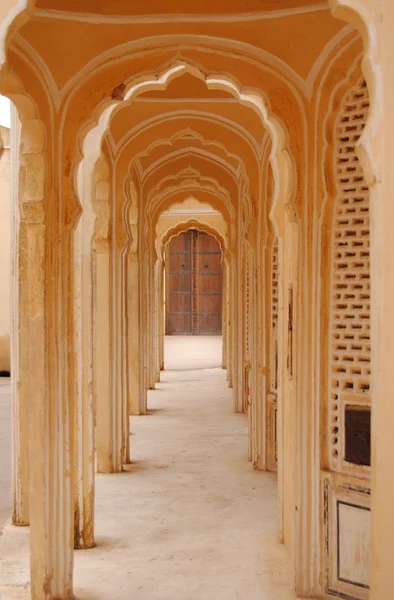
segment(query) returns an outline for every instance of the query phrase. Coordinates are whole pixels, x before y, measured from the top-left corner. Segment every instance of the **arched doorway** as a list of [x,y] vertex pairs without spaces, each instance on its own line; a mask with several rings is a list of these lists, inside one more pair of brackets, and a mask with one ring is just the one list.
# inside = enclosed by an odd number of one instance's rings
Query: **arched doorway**
[[168,244],[166,251],[165,268],[165,293],[166,335],[222,335],[222,257],[220,245],[214,237],[202,231],[191,229],[172,238]]

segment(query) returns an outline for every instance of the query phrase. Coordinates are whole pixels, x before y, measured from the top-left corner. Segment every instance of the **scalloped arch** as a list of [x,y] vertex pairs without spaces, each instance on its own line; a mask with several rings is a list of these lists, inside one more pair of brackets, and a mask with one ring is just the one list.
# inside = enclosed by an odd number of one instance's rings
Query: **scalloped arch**
[[213,236],[219,242],[222,252],[222,261],[225,257],[228,250],[228,246],[227,239],[214,227],[199,219],[193,218],[171,227],[161,236],[157,238],[155,243],[156,247],[157,255],[161,260],[164,260],[164,253],[165,247],[170,240],[181,233],[189,230],[190,229],[197,229]]
[[[274,195],[271,213],[271,217],[276,223],[276,209],[278,202],[291,208],[291,212],[296,210],[293,201],[295,194],[295,184],[296,178],[295,165],[290,153],[288,134],[281,122],[268,111],[267,104],[262,94],[250,89],[242,90],[229,77],[218,74],[206,74],[202,68],[186,61],[176,60],[156,73],[138,76],[132,79],[125,88],[122,94],[123,102],[131,101],[140,94],[152,90],[165,90],[170,82],[184,74],[189,74],[205,82],[208,89],[222,90],[231,94],[243,105],[248,107],[258,115],[271,138],[271,152],[270,159],[275,179]],[[119,102],[107,100],[96,109],[96,120],[97,126],[101,132],[101,140],[106,131],[112,114]],[[84,136],[89,130],[89,123],[80,129],[80,136]],[[80,147],[82,147],[80,138]]]

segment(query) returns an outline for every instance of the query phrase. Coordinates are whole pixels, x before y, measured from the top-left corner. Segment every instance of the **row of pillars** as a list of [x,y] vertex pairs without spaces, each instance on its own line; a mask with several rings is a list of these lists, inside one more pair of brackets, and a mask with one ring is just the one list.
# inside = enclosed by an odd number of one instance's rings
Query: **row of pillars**
[[64,226],[60,217],[62,206],[60,202],[50,219],[46,217],[43,202],[19,203],[19,186],[25,170],[42,155],[42,147],[25,149],[19,157],[20,127],[14,113],[12,132],[13,138],[12,148],[19,151],[13,158],[13,276],[12,367],[14,471],[13,488],[13,523],[18,526],[30,526],[31,583],[32,600],[72,598],[73,548],[90,548],[95,545],[94,526],[95,472],[118,473],[130,461],[129,414],[140,403],[138,294],[126,294],[120,283],[124,277],[134,289],[138,289],[139,265],[134,254],[121,255],[95,232],[95,213],[84,212],[75,231]]

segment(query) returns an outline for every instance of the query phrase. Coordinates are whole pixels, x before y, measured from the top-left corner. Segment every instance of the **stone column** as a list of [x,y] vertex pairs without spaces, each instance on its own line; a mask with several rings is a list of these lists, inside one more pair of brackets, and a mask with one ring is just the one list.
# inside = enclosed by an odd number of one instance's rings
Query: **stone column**
[[[70,324],[69,319],[72,258],[73,254],[70,227],[64,220],[65,214],[72,214],[64,209],[64,197],[54,195],[47,204],[38,200],[38,190],[45,190],[45,159],[36,146],[29,149],[25,146],[21,175],[25,180],[26,188],[23,201],[22,218],[27,226],[27,264],[29,303],[28,370],[29,394],[29,441],[30,461],[29,465],[31,600],[72,598],[73,545],[73,395],[70,388]],[[33,130],[28,140],[34,144],[38,138]],[[44,213],[48,205],[49,215]],[[36,122],[37,134],[40,126]]]
[[121,286],[121,265],[117,241],[116,207],[112,206],[112,227],[110,231],[110,177],[108,165],[100,163],[96,179],[96,185],[94,203],[94,211],[96,215],[93,244],[93,304],[94,324],[93,345],[94,349],[93,364],[93,375],[95,386],[97,471],[104,473],[121,472],[124,458],[123,417],[123,408],[121,395],[122,385],[121,359],[122,353],[122,343],[120,325],[122,311]]
[[[139,285],[139,331],[140,375],[140,402],[145,414],[147,410],[147,392],[148,388],[147,373],[147,349],[148,345],[147,328],[147,321],[148,323],[147,313],[146,292],[140,282]],[[147,279],[147,262],[146,251],[140,249],[139,254],[139,282]]]
[[371,600],[381,600],[394,597],[393,563],[392,558],[394,519],[393,505],[394,501],[393,454],[394,394],[391,356],[394,350],[394,321],[392,308],[394,295],[394,250],[393,227],[394,213],[393,196],[394,176],[393,161],[394,117],[392,108],[394,99],[394,63],[392,59],[392,26],[394,18],[394,3],[390,0],[375,2],[368,0],[343,0],[343,7],[337,2],[332,1],[334,15],[347,20],[358,28],[364,39],[364,58],[362,67],[365,74],[371,101],[369,118],[359,145],[359,154],[370,191],[371,233],[371,273],[372,279],[371,310],[372,332],[372,422],[371,443],[372,447],[371,516],[370,594]]
[[[237,251],[233,261],[232,294],[233,316],[233,335],[232,339],[233,345],[232,349],[233,367],[233,388],[234,408],[235,412],[243,413],[243,391],[242,387],[243,381],[243,339],[244,335],[243,326],[243,296],[242,291],[243,287],[242,274],[242,242],[241,235],[237,235],[237,240],[236,245]],[[238,215],[238,222],[237,233],[241,232],[241,219]]]
[[160,371],[164,369],[164,347],[165,325],[165,283],[164,262],[162,261],[160,266],[159,285],[159,369]]
[[12,215],[12,266],[11,301],[12,305],[11,318],[11,359],[13,422],[13,513],[12,520],[14,525],[22,526],[29,524],[29,449],[28,424],[29,420],[28,405],[28,333],[29,317],[27,269],[27,224],[20,221],[19,198],[19,187],[18,183],[19,171],[20,124],[15,108],[11,103],[11,176],[12,188],[11,193]]
[[74,457],[75,473],[74,502],[74,545],[75,549],[81,549],[94,547],[95,454],[93,387],[92,360],[93,347],[92,330],[92,281],[91,236],[89,236],[87,220],[90,212],[86,206],[86,211],[79,223],[75,236],[75,244],[76,256],[74,282],[75,280],[75,305],[74,324],[75,328],[74,369],[75,375],[74,380],[75,400],[74,411],[75,423],[74,427],[75,439]]
[[128,390],[130,405],[130,415],[137,415],[145,414],[145,404],[141,395],[141,354],[140,334],[139,271],[138,253],[129,253],[127,257],[127,328],[128,350]]
[[154,379],[154,383],[158,383],[160,380],[160,345],[161,341],[160,328],[161,317],[162,301],[161,278],[161,261],[157,260],[154,267],[154,330],[153,334],[154,346],[154,370],[153,375]]
[[227,377],[228,385],[231,389],[233,386],[233,329],[234,325],[233,316],[234,312],[233,305],[233,293],[232,295],[233,287],[232,285],[233,277],[234,262],[231,256],[228,260],[228,265],[226,270],[227,276],[227,301],[228,305],[227,309],[228,321],[228,331],[227,338],[228,336],[227,346]]
[[143,291],[146,299],[146,326],[147,352],[146,357],[147,383],[147,389],[155,389],[155,384],[157,381],[156,356],[158,323],[157,318],[158,295],[157,284],[157,270],[155,246],[153,239],[153,232],[150,230],[149,241],[148,259],[147,266],[147,275],[144,279],[146,286]]
[[93,378],[93,306],[92,283],[92,241],[95,217],[91,205],[94,158],[88,150],[86,155],[81,163],[78,174],[78,190],[83,209],[83,213],[75,233],[74,316],[75,333],[74,338],[74,362],[75,424],[74,428],[75,438],[74,458],[75,472],[74,501],[74,548],[83,549],[94,547],[95,452],[95,448]]
[[103,243],[95,247],[95,306],[94,329],[95,365],[96,423],[97,472],[109,473],[114,471],[113,458],[113,443],[112,402],[110,368],[111,355],[110,322],[110,256],[108,247]]
[[130,399],[128,391],[128,377],[127,340],[128,336],[127,331],[127,285],[126,281],[127,273],[127,256],[125,252],[121,252],[120,259],[120,280],[118,284],[118,288],[121,298],[119,331],[121,346],[119,360],[120,373],[119,378],[121,385],[119,390],[120,394],[119,399],[122,406],[122,434],[123,438],[122,449],[122,464],[130,464]]
[[225,369],[227,368],[227,265],[222,255],[222,368]]

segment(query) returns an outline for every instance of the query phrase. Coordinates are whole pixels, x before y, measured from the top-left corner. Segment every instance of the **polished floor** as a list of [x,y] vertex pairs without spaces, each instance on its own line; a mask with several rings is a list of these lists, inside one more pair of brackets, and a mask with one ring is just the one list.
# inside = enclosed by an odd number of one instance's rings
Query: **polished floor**
[[[179,338],[166,338],[166,369],[156,390],[148,393],[149,416],[133,417],[131,442],[133,463],[120,475],[98,475],[96,481],[96,549],[75,552],[75,593],[78,600],[267,600],[293,600],[288,558],[285,550],[276,540],[276,478],[273,474],[254,471],[247,459],[247,416],[233,413],[231,393],[226,384],[226,372],[220,368],[221,338]],[[28,529],[8,526],[0,540],[0,599],[11,600],[28,599]]]

